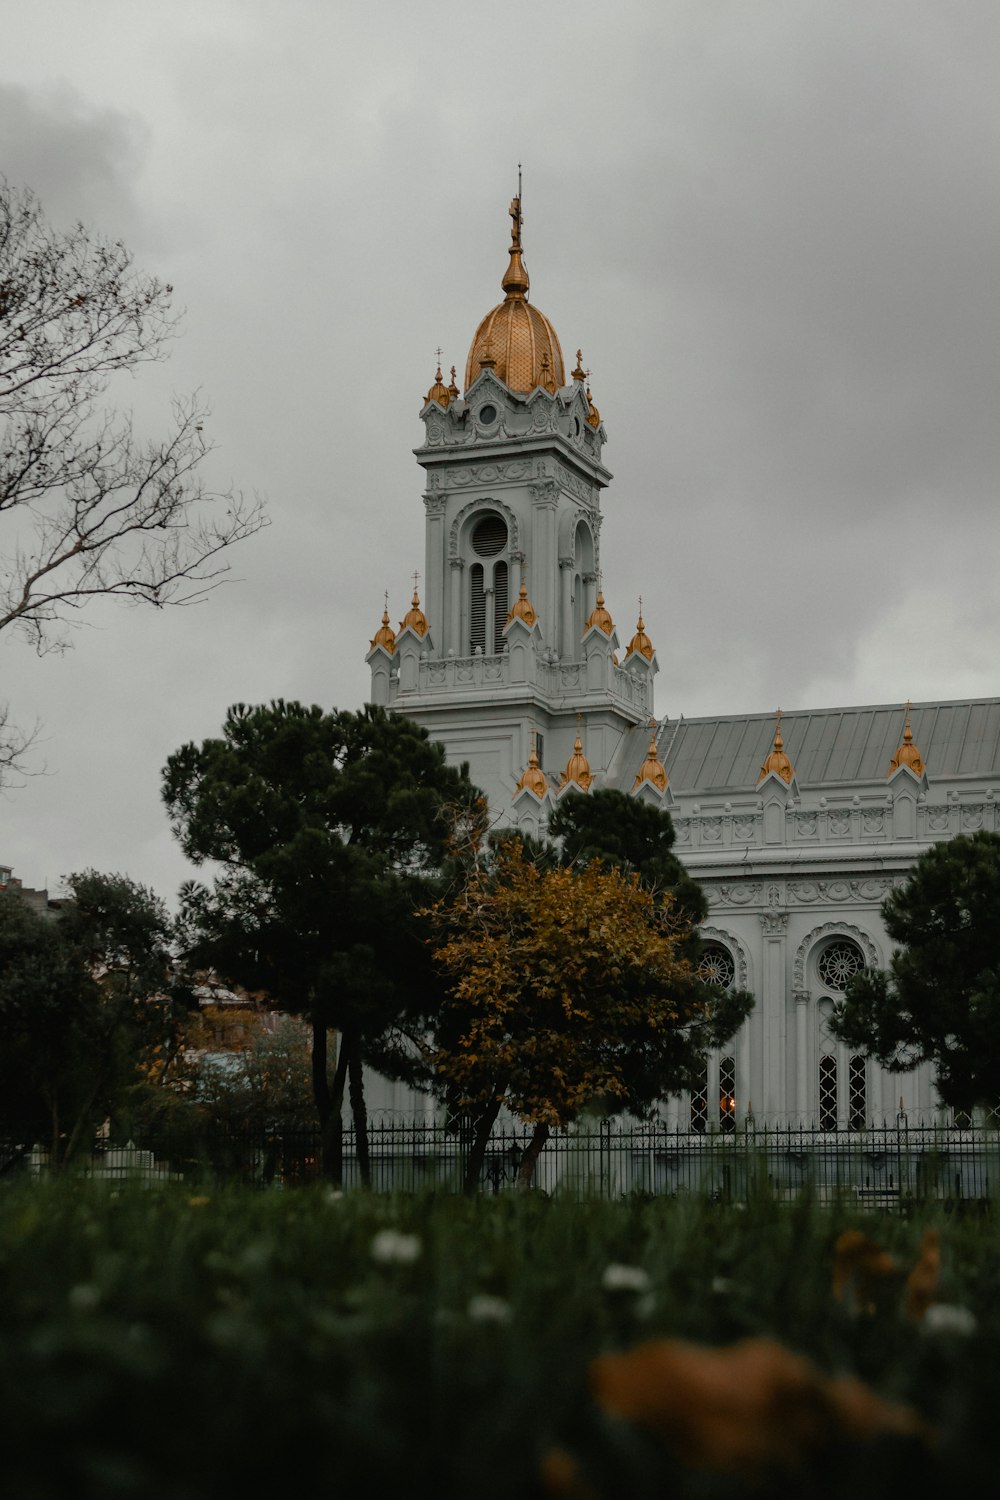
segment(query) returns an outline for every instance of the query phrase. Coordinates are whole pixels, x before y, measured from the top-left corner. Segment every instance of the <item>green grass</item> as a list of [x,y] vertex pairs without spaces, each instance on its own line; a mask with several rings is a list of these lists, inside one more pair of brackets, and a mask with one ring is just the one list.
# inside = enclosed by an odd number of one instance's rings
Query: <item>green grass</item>
[[[556,1443],[577,1454],[602,1497],[747,1494],[747,1485],[677,1471],[654,1445],[598,1413],[587,1392],[587,1364],[596,1354],[662,1335],[722,1344],[750,1335],[773,1335],[832,1373],[857,1373],[883,1395],[913,1403],[940,1431],[934,1456],[889,1447],[853,1455],[809,1492],[862,1495],[925,1487],[928,1475],[947,1476],[949,1489],[982,1482],[997,1464],[994,1376],[1000,1317],[995,1293],[998,1237],[991,1220],[940,1220],[944,1249],[941,1300],[968,1308],[978,1324],[971,1336],[930,1335],[899,1317],[895,1289],[872,1314],[852,1318],[831,1296],[832,1246],[842,1228],[863,1226],[908,1266],[927,1222],[763,1201],[741,1209],[687,1199],[568,1203],[537,1196],[489,1198],[334,1196],[322,1188],[269,1192],[120,1189],[70,1182],[4,1185],[0,1193],[0,1483],[16,1500],[202,1500],[300,1491],[316,1473],[323,1492],[338,1496],[431,1495],[490,1500],[535,1495],[540,1454]],[[378,1263],[371,1243],[384,1228],[417,1237],[420,1254],[411,1263]],[[603,1289],[602,1274],[612,1262],[643,1268],[651,1280],[648,1294]]]

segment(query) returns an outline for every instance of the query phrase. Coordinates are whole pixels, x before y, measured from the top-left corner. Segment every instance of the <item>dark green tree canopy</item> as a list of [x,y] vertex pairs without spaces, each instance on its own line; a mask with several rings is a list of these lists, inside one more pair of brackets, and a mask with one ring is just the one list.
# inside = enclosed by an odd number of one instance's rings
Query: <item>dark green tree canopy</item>
[[549,831],[561,844],[560,862],[583,868],[595,859],[635,874],[655,892],[672,891],[676,905],[693,924],[705,920],[708,907],[700,887],[686,872],[673,850],[675,832],[670,813],[616,790],[602,790],[588,794],[564,797],[550,819]]
[[872,971],[855,977],[836,1013],[832,1027],[841,1039],[893,1070],[908,1070],[928,1060],[936,1067],[938,1089],[944,1102],[964,1110],[980,1103],[995,1104],[1000,1093],[996,1076],[1000,1057],[1000,834],[981,832],[934,845],[918,858],[907,881],[884,900],[882,911],[889,935],[898,946],[886,971]]
[[179,1006],[189,998],[174,976],[171,952],[171,921],[161,901],[150,891],[125,877],[88,871],[68,878],[68,899],[57,914],[37,911],[16,891],[0,892],[0,1114],[9,1129],[44,1141],[56,1166],[68,1161],[89,1140],[95,1128],[121,1105],[154,1048],[168,1044]]

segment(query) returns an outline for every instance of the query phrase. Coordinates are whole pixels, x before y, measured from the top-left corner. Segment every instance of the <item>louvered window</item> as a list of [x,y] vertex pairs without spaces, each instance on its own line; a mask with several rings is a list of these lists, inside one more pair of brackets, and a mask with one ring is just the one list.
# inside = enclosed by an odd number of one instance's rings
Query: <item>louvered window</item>
[[474,564],[470,571],[470,651],[473,655],[478,648],[482,653],[486,650],[484,574],[482,564]]
[[493,578],[494,590],[494,630],[493,651],[498,652],[503,648],[504,638],[503,633],[509,606],[508,567],[505,561],[495,563]]

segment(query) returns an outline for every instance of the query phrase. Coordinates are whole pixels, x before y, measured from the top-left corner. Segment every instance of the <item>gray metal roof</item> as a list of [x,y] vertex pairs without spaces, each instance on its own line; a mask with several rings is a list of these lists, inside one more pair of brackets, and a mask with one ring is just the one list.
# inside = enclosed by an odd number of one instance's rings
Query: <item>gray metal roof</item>
[[[883,781],[904,734],[905,704],[782,713],[781,727],[784,747],[792,763],[799,786]],[[756,787],[762,764],[772,746],[775,726],[774,713],[661,721],[656,740],[674,793],[745,792]],[[1000,777],[1000,698],[917,704],[911,706],[912,737],[925,762],[928,780],[969,776]],[[643,742],[635,770],[645,752],[648,739]],[[642,731],[631,732],[637,740]]]

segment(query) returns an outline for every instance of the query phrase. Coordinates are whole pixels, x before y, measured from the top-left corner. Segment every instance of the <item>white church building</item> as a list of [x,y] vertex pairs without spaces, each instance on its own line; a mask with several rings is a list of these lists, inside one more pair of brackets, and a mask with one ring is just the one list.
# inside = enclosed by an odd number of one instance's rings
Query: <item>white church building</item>
[[841,1132],[907,1119],[909,1124],[950,1123],[936,1098],[930,1069],[891,1075],[830,1037],[828,1018],[848,979],[864,966],[886,966],[891,955],[879,904],[929,844],[978,829],[1000,830],[994,786],[1000,787],[1000,698],[687,719],[675,712],[654,718],[653,684],[658,662],[642,616],[620,635],[601,590],[601,495],[613,477],[603,463],[606,433],[578,353],[568,374],[556,331],[531,300],[522,252],[520,200],[515,197],[503,297],[474,330],[462,392],[438,372],[422,406],[425,531],[424,592],[393,631],[387,609],[368,651],[372,700],[420,722],[488,795],[494,820],[541,835],[558,800],[612,787],[669,809],[677,833],[676,851],[707,895],[706,960],[719,980],[751,990],[756,1008],[724,1053],[708,1058],[704,1087],[691,1097],[664,1100],[664,1118],[681,1131],[734,1130],[752,1121]]

